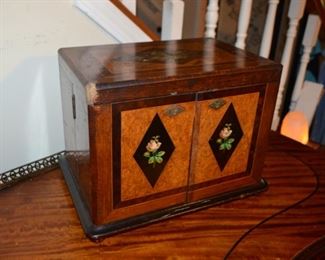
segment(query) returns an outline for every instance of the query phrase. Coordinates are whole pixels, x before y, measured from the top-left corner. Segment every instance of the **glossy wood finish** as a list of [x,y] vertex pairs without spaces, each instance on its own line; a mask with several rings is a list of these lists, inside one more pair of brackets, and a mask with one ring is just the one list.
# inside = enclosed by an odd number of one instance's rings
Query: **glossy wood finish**
[[[148,97],[152,95],[159,96],[217,89],[237,88],[249,84],[259,84],[267,82],[278,81],[281,71],[281,66],[271,61],[243,51],[221,42],[210,39],[205,38],[175,41],[94,46],[71,48],[64,48],[59,50],[60,57],[64,60],[87,90],[88,102],[92,104],[98,104],[129,99]],[[178,80],[171,84],[171,80]]]
[[267,156],[263,173],[269,183],[269,189],[260,195],[247,198],[196,212],[111,237],[99,243],[93,243],[84,236],[73,205],[60,171],[56,170],[44,174],[0,192],[0,256],[5,259],[67,259],[98,258],[110,259],[177,258],[206,258],[223,259],[235,243],[240,241],[229,255],[229,259],[247,258],[252,259],[290,259],[308,246],[318,246],[310,253],[317,252],[324,256],[324,244],[325,228],[325,149],[315,151],[274,134]]
[[[265,149],[259,133],[267,129],[272,114],[264,114],[265,119],[261,120],[262,112],[272,108],[280,76],[281,66],[271,61],[264,59],[211,39],[192,39],[187,40],[68,48],[60,49],[59,54],[64,120],[67,149],[67,158],[82,198],[88,208],[93,222],[100,225],[184,203],[204,199],[250,186],[261,186],[261,177],[259,165],[263,160],[263,154],[259,155],[260,162],[253,158]],[[142,139],[155,113],[161,117],[176,148],[163,173],[155,187],[149,184],[133,155]],[[212,155],[206,160],[201,148],[207,146],[212,134],[215,130],[229,104],[216,113],[210,114],[205,111],[211,101],[221,97],[234,105],[244,136],[224,171],[219,171],[211,150],[205,151]],[[163,114],[165,109],[176,104],[183,105],[187,110],[172,120]],[[212,183],[205,185],[206,181],[213,180],[219,174],[218,184]],[[197,180],[198,176],[204,176],[207,170],[214,175]],[[200,122],[211,122],[202,128]],[[196,169],[202,169],[196,177]],[[207,161],[207,168],[201,165]]]
[[[263,161],[265,141],[260,138],[267,137],[271,114],[266,112],[273,109],[281,69],[281,65],[211,39],[192,39],[188,40],[69,48],[60,49],[59,54],[66,136],[69,164],[80,191],[80,197],[85,200],[93,221],[96,225],[100,225],[184,203],[189,203],[247,187],[257,186],[261,185],[261,165]],[[155,114],[160,116],[176,148],[154,187],[146,178],[134,155]],[[208,148],[203,153],[201,148],[209,145],[209,140],[231,102],[239,118],[239,132],[243,131],[243,137],[225,169],[218,170],[218,164],[213,154],[218,153]],[[177,104],[185,107],[186,111],[172,119],[164,115],[165,110]],[[207,113],[209,103],[218,98],[223,98],[229,103],[218,111]],[[210,153],[211,157],[205,158],[206,153]],[[209,124],[200,126],[201,121]],[[83,159],[79,158],[79,154],[84,154]],[[218,179],[216,183],[206,183]],[[210,175],[205,176],[208,170]]]

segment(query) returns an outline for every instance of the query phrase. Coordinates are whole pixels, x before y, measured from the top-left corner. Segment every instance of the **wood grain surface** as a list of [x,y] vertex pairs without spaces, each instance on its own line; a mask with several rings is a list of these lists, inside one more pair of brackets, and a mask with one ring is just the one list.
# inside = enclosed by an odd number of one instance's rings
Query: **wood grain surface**
[[[79,80],[86,87],[95,86],[93,98],[89,103],[98,104],[110,102],[117,98],[119,101],[136,97],[141,98],[144,91],[155,92],[157,96],[171,92],[186,93],[195,91],[212,89],[211,85],[219,89],[231,87],[235,88],[252,83],[259,84],[278,80],[281,72],[281,66],[272,61],[262,58],[213,39],[203,38],[174,41],[159,41],[147,43],[135,43],[65,48],[59,49],[59,55]],[[169,87],[162,88],[158,83],[164,82],[168,84],[172,80],[184,80],[186,81],[173,84]],[[210,77],[210,81],[199,82],[202,77]],[[146,89],[142,87],[138,85],[146,85]]]
[[21,183],[0,192],[0,259],[7,259],[161,259],[200,259],[204,258],[221,259],[227,257],[231,259],[289,259],[318,240],[318,249],[324,247],[325,225],[325,150],[314,151],[274,134],[271,147],[267,153],[263,176],[269,181],[269,190],[258,195],[182,216],[110,237],[98,243],[91,242],[84,235],[62,176],[60,170],[55,170]]
[[[280,77],[281,65],[213,39],[194,39],[65,48],[59,50],[60,70],[63,74],[61,82],[62,93],[66,102],[63,111],[66,124],[65,130],[68,144],[75,144],[75,148],[68,151],[87,153],[81,166],[79,158],[72,158],[72,169],[77,177],[77,186],[89,209],[93,222],[97,224],[105,224],[110,221],[123,219],[187,201],[194,201],[259,183],[261,179],[261,170],[264,160],[264,148],[268,133]],[[223,97],[231,102],[237,112],[244,134],[236,150],[237,140],[233,145],[234,153],[227,166],[221,165],[222,172],[218,171],[216,161],[208,146],[208,142],[220,119],[205,111],[208,100]],[[143,173],[143,164],[140,159],[141,171],[132,157],[155,113],[159,114],[173,140],[176,148],[154,188],[151,187],[158,174],[149,175],[149,184]],[[177,117],[184,118],[178,122],[163,117],[163,110],[167,104],[190,102],[194,104]],[[202,155],[198,150],[198,164],[195,169],[196,133],[203,138],[198,146],[208,147]],[[238,141],[242,131],[234,129],[235,137]],[[200,119],[205,124],[197,131]],[[199,109],[203,110],[201,116],[196,115]],[[203,169],[200,173],[196,174],[196,169]],[[225,153],[221,156],[225,158],[230,154]],[[146,116],[140,117],[137,111]],[[207,151],[210,158],[205,158]],[[153,109],[160,106],[162,110]],[[135,102],[137,107],[131,107]],[[163,99],[167,103],[160,103]],[[211,115],[213,120],[208,120]],[[191,135],[192,129],[195,134]]]
[[[121,133],[121,182],[122,190],[121,199],[122,201],[141,197],[160,192],[182,187],[186,188],[188,181],[188,173],[193,123],[195,112],[195,102],[178,103],[185,110],[177,116],[171,117],[166,114],[166,110],[172,106],[170,104],[162,106],[129,110],[121,113],[122,120]],[[146,178],[141,169],[133,158],[133,155],[137,148],[156,114],[158,114],[168,133],[175,147],[176,148],[154,187],[152,187]],[[180,202],[175,201],[175,204]],[[162,142],[165,140],[159,140]],[[183,201],[185,201],[185,195]]]
[[[257,108],[259,92],[226,97],[221,97],[226,103],[224,106],[217,110],[210,108],[209,106],[215,99],[200,101],[199,105],[201,117],[200,118],[200,126],[198,140],[197,157],[194,172],[193,183],[195,184],[246,171],[252,134],[254,128],[255,118]],[[208,142],[231,103],[233,104],[242,130],[244,134],[240,141],[240,145],[235,150],[223,170],[221,170],[212,152]]]

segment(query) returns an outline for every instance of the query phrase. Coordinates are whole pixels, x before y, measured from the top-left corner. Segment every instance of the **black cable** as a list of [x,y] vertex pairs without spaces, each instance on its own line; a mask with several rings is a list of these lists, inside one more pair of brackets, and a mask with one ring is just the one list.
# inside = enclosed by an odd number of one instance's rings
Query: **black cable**
[[316,184],[314,189],[309,195],[295,203],[277,212],[266,218],[257,224],[246,231],[232,246],[227,253],[224,258],[226,260],[232,253],[242,240],[248,236],[251,232],[257,228],[273,218],[293,208],[304,202],[313,196],[319,189],[319,177],[313,169],[307,164],[298,157],[287,152],[283,152],[293,157],[302,163],[310,169],[314,176],[316,180]]

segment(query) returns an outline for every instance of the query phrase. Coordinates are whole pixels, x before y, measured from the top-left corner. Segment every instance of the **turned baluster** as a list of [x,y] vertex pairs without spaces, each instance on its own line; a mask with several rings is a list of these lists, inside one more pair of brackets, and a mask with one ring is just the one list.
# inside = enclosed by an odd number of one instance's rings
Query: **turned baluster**
[[205,37],[214,38],[215,38],[216,34],[216,30],[218,19],[218,12],[219,8],[218,4],[218,0],[209,0],[208,7],[207,5],[207,10],[205,20],[206,18],[205,31]]
[[182,37],[183,20],[184,10],[184,2],[181,0],[165,0],[163,3],[163,7],[162,28],[162,33],[161,40],[181,39]]
[[305,30],[303,39],[302,44],[304,47],[303,51],[303,55],[301,56],[300,65],[295,84],[293,93],[291,98],[290,109],[290,110],[294,110],[302,89],[308,63],[310,59],[310,54],[312,49],[315,45],[317,40],[321,24],[320,18],[316,15],[309,15],[308,17],[307,24]]
[[306,0],[291,0],[288,13],[289,21],[289,28],[287,32],[285,45],[284,50],[282,56],[281,62],[283,66],[282,72],[276,104],[273,119],[272,126],[272,130],[276,130],[278,127],[280,119],[281,107],[283,102],[285,91],[285,85],[287,80],[289,67],[293,50],[294,41],[296,37],[298,24],[303,14],[305,8]]
[[252,4],[252,0],[242,0],[241,3],[240,7],[240,11],[237,29],[236,40],[235,46],[242,49],[245,49],[246,43],[245,43],[247,35],[248,25],[249,27],[249,22],[251,14]]
[[271,47],[272,40],[274,27],[276,12],[279,1],[280,0],[269,0],[268,3],[268,10],[265,24],[264,29],[261,46],[260,49],[260,56],[267,58],[269,57],[269,55]]

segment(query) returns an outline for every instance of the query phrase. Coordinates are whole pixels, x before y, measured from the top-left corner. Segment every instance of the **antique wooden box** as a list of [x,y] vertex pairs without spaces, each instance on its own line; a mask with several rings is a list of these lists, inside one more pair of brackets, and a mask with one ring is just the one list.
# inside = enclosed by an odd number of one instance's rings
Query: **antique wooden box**
[[263,163],[281,72],[281,65],[211,39],[192,39],[188,40],[67,48],[59,49],[59,55],[66,152],[60,161],[61,167],[85,232],[93,240],[127,229],[245,196],[265,189],[266,184],[261,175]]

